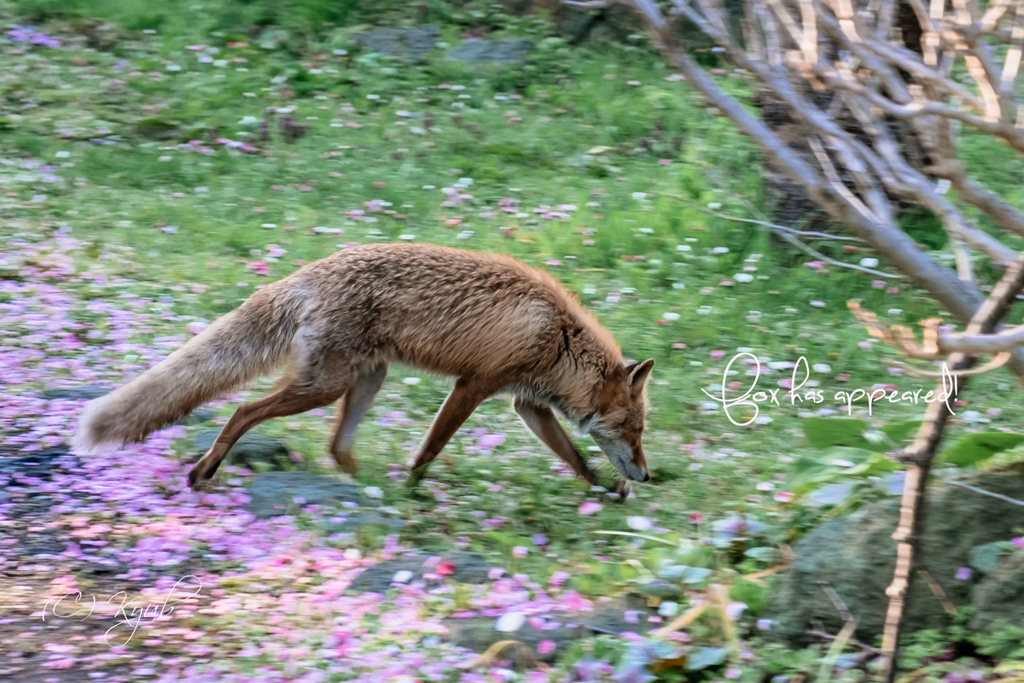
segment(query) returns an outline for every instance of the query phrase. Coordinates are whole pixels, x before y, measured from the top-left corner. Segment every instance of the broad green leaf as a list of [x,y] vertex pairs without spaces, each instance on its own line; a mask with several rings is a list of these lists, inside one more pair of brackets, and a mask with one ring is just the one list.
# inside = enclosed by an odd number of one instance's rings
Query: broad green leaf
[[864,477],[873,476],[881,473],[900,469],[900,466],[881,453],[874,453],[868,460],[853,467],[845,469],[841,474],[843,476],[859,476]]
[[586,595],[598,595],[606,593],[610,588],[605,581],[596,575],[592,574],[583,574],[572,577],[570,581],[570,586],[579,592]]
[[1004,551],[999,542],[994,542],[973,547],[969,551],[969,562],[970,566],[982,573],[987,574],[994,571]]
[[988,459],[1000,452],[1011,449],[1024,441],[1024,434],[1017,434],[1001,432],[981,432],[966,435],[940,455],[939,462],[947,462],[962,467],[978,463]]
[[636,590],[640,593],[644,595],[665,599],[682,597],[684,593],[680,587],[666,581],[656,580],[636,586]]
[[687,669],[693,671],[701,670],[709,667],[718,665],[724,662],[728,656],[729,652],[728,648],[713,648],[703,647],[690,653]]
[[668,564],[661,568],[658,573],[659,578],[669,581],[673,581],[677,580],[686,574],[690,568],[690,567],[684,565]]
[[913,420],[882,426],[881,431],[883,432],[898,445],[903,446],[907,445],[916,434],[922,423],[920,420]]
[[693,584],[698,583],[707,579],[712,573],[710,569],[698,567],[688,567],[688,571],[683,574],[679,579],[682,583]]
[[595,568],[597,573],[606,579],[615,582],[625,582],[637,578],[640,572],[635,568],[626,564],[618,562],[607,562],[599,564]]
[[[881,454],[860,448],[840,447],[832,447],[820,454],[810,455],[801,455],[794,464],[794,473],[787,485],[790,490],[799,496],[838,477],[850,475],[852,469],[854,475],[867,476],[864,472],[872,471],[870,467],[860,467],[878,457],[885,459]],[[881,469],[882,465],[876,459],[876,469]],[[845,464],[851,463],[852,467]]]
[[767,587],[745,579],[739,578],[734,585],[730,587],[729,592],[730,599],[747,604],[747,613],[755,617],[762,609],[767,599],[768,593]]
[[746,551],[745,556],[749,557],[755,560],[771,564],[778,562],[781,556],[780,550],[772,547],[756,547]]
[[875,446],[866,439],[863,434],[867,426],[862,420],[856,419],[811,417],[803,419],[803,430],[806,437],[811,444],[818,448],[827,448],[835,446],[855,447],[870,450],[876,450]]

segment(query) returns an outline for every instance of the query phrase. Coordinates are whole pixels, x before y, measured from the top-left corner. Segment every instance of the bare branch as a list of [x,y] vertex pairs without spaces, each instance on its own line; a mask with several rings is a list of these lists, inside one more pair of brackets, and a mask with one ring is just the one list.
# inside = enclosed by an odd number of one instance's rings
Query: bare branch
[[[924,421],[914,442],[904,450],[911,463],[906,472],[899,524],[893,538],[897,543],[897,563],[893,581],[886,592],[890,601],[884,625],[882,649],[882,673],[889,683],[895,680],[897,653],[900,632],[909,597],[910,579],[917,560],[919,540],[922,536],[924,500],[928,477],[950,413],[947,401],[936,401],[929,404]],[[1024,286],[1024,254],[1020,259],[1011,266],[969,323],[966,332],[971,335],[991,334]],[[970,368],[974,361],[972,357],[957,353],[950,357],[950,367],[955,372]],[[946,393],[949,389],[944,378],[938,392]]]

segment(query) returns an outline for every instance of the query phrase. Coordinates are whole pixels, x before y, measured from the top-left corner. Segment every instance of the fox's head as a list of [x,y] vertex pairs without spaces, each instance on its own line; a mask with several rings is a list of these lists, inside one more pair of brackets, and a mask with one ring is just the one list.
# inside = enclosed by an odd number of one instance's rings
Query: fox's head
[[644,387],[654,364],[653,358],[640,363],[633,362],[617,368],[610,374],[603,389],[598,410],[589,427],[590,435],[622,476],[633,481],[649,481],[649,476],[641,442],[645,418],[645,404]]

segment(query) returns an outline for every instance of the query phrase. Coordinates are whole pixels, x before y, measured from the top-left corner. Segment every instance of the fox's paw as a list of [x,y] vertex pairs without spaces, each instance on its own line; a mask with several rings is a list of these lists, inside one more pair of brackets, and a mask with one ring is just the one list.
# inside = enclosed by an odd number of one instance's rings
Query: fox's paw
[[202,463],[200,462],[195,465],[189,472],[188,477],[188,481],[191,491],[197,491],[204,490],[206,487],[211,475],[204,472],[205,468],[202,467]]
[[331,453],[339,467],[341,469],[348,474],[354,476],[358,470],[358,466],[352,454],[339,451],[337,452],[332,451]]
[[418,468],[410,468],[408,471],[408,476],[406,482],[407,487],[411,489],[417,488],[427,472],[427,466],[425,465]]
[[622,479],[616,481],[611,490],[611,492],[616,493],[618,496],[617,503],[624,503],[628,498],[630,491],[630,483]]

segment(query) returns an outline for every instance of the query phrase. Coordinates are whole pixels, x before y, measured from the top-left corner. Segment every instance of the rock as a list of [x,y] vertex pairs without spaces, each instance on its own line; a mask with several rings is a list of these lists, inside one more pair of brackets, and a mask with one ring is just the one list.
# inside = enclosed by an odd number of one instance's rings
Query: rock
[[375,53],[408,60],[414,63],[421,63],[426,55],[435,48],[437,40],[437,27],[433,25],[427,25],[420,28],[381,28],[368,33],[357,33],[352,36],[354,41]]
[[984,630],[991,626],[997,626],[1000,621],[1011,623],[1020,624],[1021,615],[1024,610],[1024,549],[1003,558],[992,572],[984,577],[975,590],[973,603],[974,608],[969,627],[973,630]]
[[[820,488],[808,494],[804,499],[805,504],[811,507],[821,507],[825,505],[839,505],[853,490],[853,483],[839,483]],[[889,475],[883,478],[882,486],[889,495],[902,496],[903,485],[905,478],[905,472],[900,471]]]
[[[566,652],[572,642],[604,634],[616,635],[628,631],[644,634],[656,627],[663,625],[648,622],[647,617],[654,613],[647,608],[646,597],[635,595],[628,595],[607,603],[596,604],[593,612],[582,612],[571,615],[563,613],[551,613],[544,615],[545,623],[558,623],[558,628],[536,628],[526,619],[520,628],[513,632],[501,632],[496,629],[497,618],[487,617],[477,617],[466,619],[449,618],[443,621],[449,632],[448,638],[453,644],[479,652],[483,652],[496,642],[508,639],[518,640],[528,647],[535,658],[550,663]],[[541,654],[537,649],[540,641],[549,640],[555,643],[555,649],[551,653]],[[626,620],[627,611],[635,613],[636,623]],[[509,649],[508,654],[512,654],[513,650]]]
[[338,515],[336,519],[328,520],[325,529],[326,534],[343,533],[352,533],[365,528],[374,527],[390,530],[398,530],[407,525],[405,521],[394,517],[386,516],[374,510],[346,510]]
[[[289,461],[287,448],[280,442],[255,432],[248,432],[239,439],[229,452],[226,462],[258,471],[262,468],[279,468],[280,463]],[[206,453],[220,433],[218,429],[202,431],[196,436],[195,443],[196,453],[193,462]]]
[[[504,640],[515,640],[524,644],[530,651],[533,658],[547,662],[552,662],[565,652],[571,643],[591,636],[594,634],[578,622],[566,622],[551,615],[546,615],[549,620],[561,622],[558,628],[547,630],[534,628],[528,620],[515,632],[501,632],[496,629],[497,618],[481,617],[443,620],[448,631],[447,640],[457,646],[466,648],[481,654],[495,643]],[[552,652],[542,654],[538,652],[538,645],[545,640],[550,640],[556,644]],[[516,660],[514,648],[510,647],[503,652],[502,658]],[[567,628],[571,624],[574,628]]]
[[188,415],[179,420],[174,424],[183,425],[199,425],[216,418],[216,412],[207,408],[198,408]]
[[159,117],[150,117],[139,120],[134,127],[136,132],[140,137],[154,140],[162,140],[169,139],[176,136],[178,132],[178,125],[174,122],[163,119]]
[[[778,590],[774,591],[763,615],[778,621],[770,633],[799,646],[809,641],[806,634],[818,620],[829,632],[838,632],[843,622],[819,582],[826,582],[835,590],[858,620],[857,639],[870,643],[881,634],[888,602],[885,592],[893,577],[896,545],[891,536],[898,524],[899,500],[885,500],[865,506],[852,515],[826,523],[797,543],[793,549],[795,558],[790,569],[784,574]],[[989,543],[1010,540],[1023,515],[1009,503],[947,484],[935,483],[929,490],[926,505],[921,560],[955,606],[986,604],[986,615],[1024,613],[1024,574],[999,574],[1004,565],[989,578],[975,570],[972,580],[956,580],[957,568],[971,566],[971,550]],[[916,579],[906,622],[907,631],[943,627],[949,622],[941,604],[931,592],[925,581]],[[1024,464],[1019,464],[979,474],[964,480],[973,486],[1020,500],[1024,499]],[[984,555],[975,549],[975,562]]]
[[[638,13],[628,7],[611,4],[596,10],[570,7],[557,0],[498,0],[508,13],[518,15],[537,14],[543,12],[553,22],[556,33],[574,44],[586,41],[609,41],[624,42],[632,35],[642,33],[646,30]],[[686,32],[688,27],[682,27],[681,31]]]
[[40,396],[47,400],[63,399],[64,400],[92,400],[110,393],[113,389],[92,385],[84,385],[84,386],[60,389],[48,389],[41,392]]
[[[641,595],[628,595],[622,598],[614,600],[609,603],[597,603],[593,612],[584,615],[581,620],[584,626],[595,635],[600,634],[612,634],[617,635],[623,632],[628,631],[644,634],[656,627],[663,625],[648,622],[647,617],[652,614],[656,614],[656,610],[649,610],[647,606],[647,598]],[[627,611],[636,612],[637,622],[628,621],[625,616]]]
[[37,478],[44,481],[51,481],[54,469],[66,475],[66,468],[74,465],[78,462],[75,457],[70,455],[68,449],[61,447],[30,452],[0,450],[0,473],[7,474],[17,474],[22,477]]
[[373,503],[363,497],[359,486],[341,481],[329,476],[320,476],[305,472],[268,472],[256,476],[249,487],[248,494],[252,500],[244,507],[259,519],[264,519],[287,514],[298,506],[295,502],[296,497],[302,499],[302,505],[339,505],[345,502],[367,505]]
[[467,40],[447,54],[447,59],[464,61],[470,64],[477,64],[485,62],[497,62],[507,64],[525,64],[527,55],[532,46],[530,41],[522,39],[504,39],[502,40]]
[[[416,553],[373,565],[361,572],[350,585],[349,590],[360,592],[384,593],[390,588],[396,573],[400,571],[408,571],[413,574],[409,581],[420,580],[424,573],[432,573],[435,569],[422,566],[431,555]],[[449,578],[459,583],[480,584],[487,582],[490,565],[479,554],[457,551],[439,555],[442,563],[451,563],[454,567],[454,571]]]

